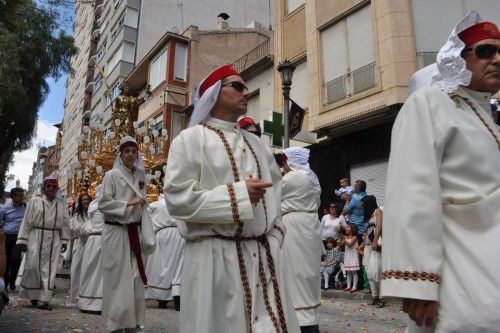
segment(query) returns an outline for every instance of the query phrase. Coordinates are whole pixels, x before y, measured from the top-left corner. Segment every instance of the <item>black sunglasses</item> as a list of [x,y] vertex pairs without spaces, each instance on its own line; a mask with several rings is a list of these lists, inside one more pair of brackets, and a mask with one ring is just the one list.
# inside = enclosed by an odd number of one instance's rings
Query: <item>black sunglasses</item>
[[248,132],[253,134],[259,137],[260,138],[262,133],[260,132],[262,131],[248,131]]
[[243,83],[239,81],[233,81],[226,83],[221,86],[230,86],[237,90],[238,91],[242,93],[246,90],[247,91],[248,91],[248,87]]
[[46,183],[45,188],[51,188],[58,189],[58,186],[57,185],[53,185],[47,184]]
[[489,59],[495,56],[495,54],[499,53],[500,55],[500,47],[490,44],[480,44],[473,48],[466,48],[462,51],[462,55],[467,52],[469,52],[473,50],[475,51],[475,56],[479,59]]

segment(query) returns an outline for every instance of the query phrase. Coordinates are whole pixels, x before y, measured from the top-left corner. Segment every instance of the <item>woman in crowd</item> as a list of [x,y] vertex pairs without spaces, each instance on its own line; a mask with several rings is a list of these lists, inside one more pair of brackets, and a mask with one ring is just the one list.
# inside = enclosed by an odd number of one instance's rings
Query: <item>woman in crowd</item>
[[71,296],[70,296],[72,303],[77,302],[80,286],[80,281],[81,269],[83,254],[87,237],[85,230],[88,223],[88,215],[87,211],[91,200],[90,196],[86,193],[82,193],[77,200],[74,217],[70,221],[70,229],[73,239],[72,259],[71,266]]
[[363,207],[365,220],[368,226],[367,235],[361,247],[364,248],[363,264],[367,272],[369,282],[372,295],[372,300],[369,305],[375,305],[379,307],[385,307],[385,300],[379,298],[381,278],[381,243],[382,227],[383,213],[378,206],[375,196],[369,195],[361,199]]
[[346,222],[343,216],[339,216],[339,212],[341,212],[340,208],[338,204],[334,202],[330,204],[329,209],[329,214],[323,216],[321,223],[321,235],[324,247],[326,247],[326,241],[329,237],[335,240],[339,239],[341,235],[340,231],[340,227],[346,225]]

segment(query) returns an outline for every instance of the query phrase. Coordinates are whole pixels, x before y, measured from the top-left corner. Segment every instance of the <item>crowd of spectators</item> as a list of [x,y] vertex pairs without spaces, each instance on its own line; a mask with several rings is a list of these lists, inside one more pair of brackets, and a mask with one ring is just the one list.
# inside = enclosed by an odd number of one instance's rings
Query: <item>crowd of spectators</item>
[[330,203],[328,207],[324,209],[321,221],[321,233],[324,249],[321,259],[322,288],[327,289],[333,288],[342,290],[346,292],[353,293],[360,291],[371,293],[372,297],[370,304],[379,307],[385,307],[385,300],[379,297],[381,276],[382,221],[384,216],[382,210],[378,205],[375,195],[367,195],[366,182],[362,180],[356,180],[352,188],[347,178],[342,178],[340,182],[340,188],[335,191],[337,201]]

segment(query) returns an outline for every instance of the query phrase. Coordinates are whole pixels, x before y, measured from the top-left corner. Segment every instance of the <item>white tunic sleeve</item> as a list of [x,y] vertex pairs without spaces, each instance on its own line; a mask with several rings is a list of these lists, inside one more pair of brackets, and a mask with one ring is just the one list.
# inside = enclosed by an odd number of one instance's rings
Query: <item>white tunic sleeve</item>
[[107,218],[114,218],[118,221],[123,222],[122,220],[126,213],[127,205],[127,201],[123,200],[119,200],[120,194],[117,190],[118,176],[111,172],[107,172],[104,177],[103,184],[103,193],[102,197],[99,202],[98,207],[102,214]]
[[[210,189],[203,189],[200,184],[201,170],[204,166],[189,155],[199,153],[195,148],[196,143],[186,144],[182,132],[172,143],[169,153],[165,181],[165,198],[168,210],[172,217],[187,222],[218,224],[229,224],[234,222],[231,206],[231,200],[236,203],[240,219],[245,220],[253,220],[253,213],[245,182],[241,181],[229,184],[217,185]],[[231,198],[231,186],[234,190],[234,196]],[[220,157],[227,158],[224,154]]]
[[385,202],[382,258],[383,268],[382,295],[429,300],[438,300],[439,281],[435,280],[441,275],[443,255],[442,237],[443,231],[443,220],[440,178],[440,166],[446,138],[435,117],[440,108],[450,107],[450,102],[445,94],[431,93],[426,90],[413,94],[404,105],[397,118],[392,131],[391,148],[388,170]]

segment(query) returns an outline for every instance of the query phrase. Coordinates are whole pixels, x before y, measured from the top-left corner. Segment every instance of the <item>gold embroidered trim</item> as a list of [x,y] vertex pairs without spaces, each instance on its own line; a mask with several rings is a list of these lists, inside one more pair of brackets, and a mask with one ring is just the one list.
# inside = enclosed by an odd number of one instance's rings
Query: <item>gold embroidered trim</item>
[[415,281],[418,280],[433,282],[440,284],[440,275],[434,273],[420,272],[412,271],[414,272],[406,271],[397,271],[391,270],[389,271],[385,271],[381,274],[383,274],[383,279],[395,278],[396,279],[410,280],[410,279]]

